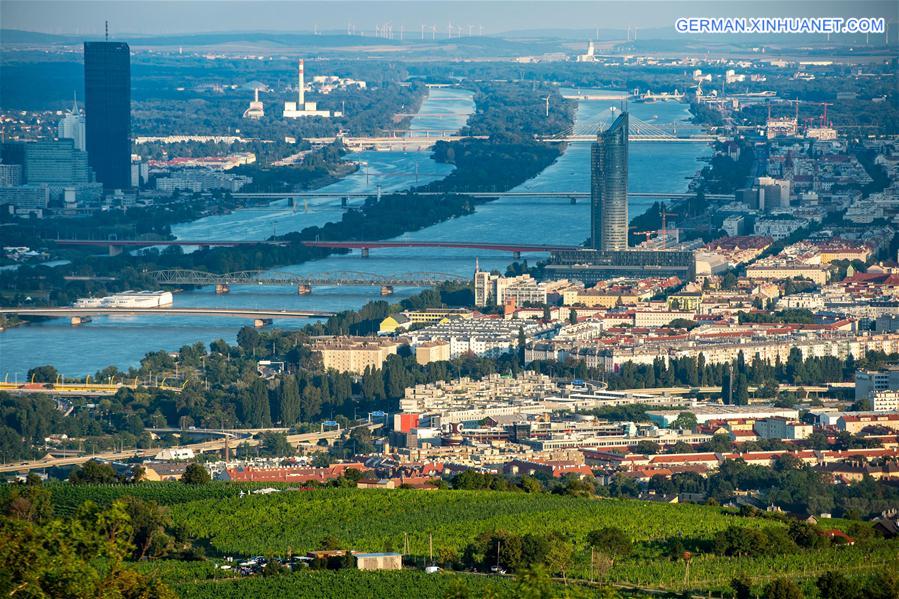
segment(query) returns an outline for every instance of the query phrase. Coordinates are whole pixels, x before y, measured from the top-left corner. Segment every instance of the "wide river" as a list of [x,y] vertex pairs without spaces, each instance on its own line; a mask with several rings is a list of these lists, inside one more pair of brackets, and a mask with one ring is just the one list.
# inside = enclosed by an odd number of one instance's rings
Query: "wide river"
[[[111,364],[123,369],[137,365],[145,353],[161,349],[175,350],[186,344],[224,339],[232,343],[245,320],[216,317],[116,316],[95,318],[88,324],[73,328],[66,319],[56,319],[0,332],[0,376],[22,381],[30,367],[51,363],[66,376],[90,374]],[[580,244],[588,237],[588,202],[571,205],[567,200],[503,198],[477,207],[476,213],[404,235],[403,239]],[[482,269],[504,269],[513,260],[509,255],[471,250],[380,249],[365,259],[354,253],[277,269],[296,273],[370,272],[384,274],[423,272],[470,276],[477,256]],[[173,227],[174,234],[181,239],[260,239],[340,219],[342,210],[337,200],[311,197],[306,205],[290,209],[281,201],[264,209],[236,211],[227,215],[210,217]],[[350,287],[316,287],[310,296],[298,296],[293,288],[233,286],[229,294],[216,296],[210,287],[175,295],[175,306],[301,309],[336,311],[355,308],[380,297],[378,288]],[[360,163],[359,171],[321,190],[340,192],[398,190],[444,177],[452,167],[434,162],[428,152],[370,151],[349,155],[348,159]],[[711,149],[702,143],[639,142],[630,144],[629,185],[631,191],[683,192]],[[589,143],[572,143],[555,163],[516,190],[559,191],[589,191]],[[470,91],[434,88],[411,124],[413,129],[458,130],[474,108]],[[686,104],[672,103],[630,104],[631,115],[647,122],[668,123],[689,118]],[[578,123],[612,120],[615,101],[581,101],[577,113]],[[642,213],[652,200],[631,200],[629,207],[630,217]],[[275,320],[277,327],[303,327],[305,320]],[[390,298],[394,302],[419,290],[401,288]]]

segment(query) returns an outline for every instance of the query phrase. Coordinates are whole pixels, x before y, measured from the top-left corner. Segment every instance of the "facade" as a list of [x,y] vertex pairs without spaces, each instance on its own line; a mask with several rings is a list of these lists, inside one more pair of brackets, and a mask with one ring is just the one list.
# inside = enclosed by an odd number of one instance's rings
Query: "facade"
[[389,355],[396,354],[401,343],[394,341],[380,339],[344,337],[346,338],[335,338],[317,339],[312,350],[321,353],[325,370],[333,369],[339,372],[350,372],[356,374],[363,374],[367,368],[380,369],[382,365]]
[[450,342],[436,340],[435,341],[425,342],[418,345],[415,349],[416,362],[420,365],[425,365],[429,363],[440,361],[448,361],[450,358]]
[[676,276],[683,281],[695,279],[696,269],[696,260],[693,252],[668,250],[638,250],[606,251],[587,249],[583,250],[568,250],[550,253],[549,261],[545,268],[546,279],[564,279],[580,281],[587,285],[593,285],[603,280],[622,276],[639,278]]
[[606,131],[599,133],[591,149],[591,247],[596,250],[611,251],[625,251],[628,246],[628,217],[627,194],[628,162],[628,112],[623,112]]
[[523,306],[527,304],[535,304],[542,305],[547,303],[547,289],[545,283],[539,283],[529,275],[522,275],[514,277],[505,277],[477,270],[474,277],[475,306],[503,305],[508,301],[513,301],[515,306]]
[[894,369],[857,371],[855,377],[855,400],[871,400],[879,393],[890,391],[899,391],[899,368]]
[[761,439],[772,439],[799,440],[808,438],[813,433],[813,426],[797,420],[793,420],[782,417],[772,417],[754,422],[754,431]]
[[0,187],[12,187],[21,185],[23,182],[23,165],[19,164],[4,164],[0,163]]
[[362,570],[402,570],[402,554],[396,553],[358,553],[354,555],[356,562],[357,569]]
[[22,210],[26,211],[46,208],[49,201],[49,188],[45,185],[23,185],[25,186],[5,187],[0,187],[0,205],[10,204],[18,210]]
[[882,391],[874,394],[872,401],[872,407],[875,412],[895,412],[899,411],[899,392],[895,391]]
[[75,141],[71,139],[62,139],[55,141],[39,141],[25,144],[25,153],[24,176],[26,182],[30,184],[42,184],[61,189],[67,186],[90,183],[92,178],[88,155],[75,147]]
[[96,174],[96,179],[107,189],[122,189],[130,187],[130,159],[131,153],[130,130],[130,49],[128,44],[119,42],[84,42],[85,74],[86,147],[90,165]]

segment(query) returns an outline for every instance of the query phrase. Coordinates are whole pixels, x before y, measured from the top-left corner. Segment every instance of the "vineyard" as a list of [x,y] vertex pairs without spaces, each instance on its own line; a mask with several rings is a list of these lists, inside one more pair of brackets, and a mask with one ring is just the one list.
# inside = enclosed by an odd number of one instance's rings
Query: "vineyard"
[[[720,509],[690,504],[676,505],[623,500],[600,500],[544,494],[536,495],[483,491],[425,492],[401,490],[384,493],[378,490],[326,489],[307,492],[291,492],[251,497],[199,501],[178,505],[173,511],[176,520],[192,536],[208,539],[215,550],[225,554],[284,553],[290,546],[295,552],[313,550],[324,536],[334,536],[348,547],[365,551],[387,551],[403,546],[404,535],[408,536],[411,554],[425,554],[431,534],[435,552],[458,553],[480,532],[500,529],[516,533],[546,534],[555,531],[582,541],[588,531],[607,526],[622,526],[636,542],[668,538],[680,534],[690,537],[708,537],[734,523],[737,517],[724,514]],[[759,519],[741,519],[746,526],[774,526],[775,522]]]
[[[170,482],[145,482],[129,485],[115,484],[88,484],[74,485],[67,483],[49,483],[44,486],[50,491],[54,508],[57,514],[64,515],[70,514],[85,501],[90,500],[102,506],[107,506],[117,499],[127,495],[134,496],[163,505],[172,505],[201,500],[213,500],[239,496],[241,492],[247,493],[260,487],[284,486],[276,484],[214,482],[200,486],[193,486]],[[3,493],[8,493],[13,488],[7,485],[0,485],[0,500]]]
[[249,577],[225,580],[202,580],[172,584],[172,588],[184,599],[224,599],[252,597],[260,599],[282,597],[301,599],[342,599],[348,597],[394,597],[430,599],[447,596],[451,591],[465,590],[464,596],[475,597],[491,596],[500,597],[514,597],[515,579],[509,578],[446,573],[431,575],[418,571],[397,571],[365,572],[357,570],[325,571],[302,572],[276,577]]
[[432,535],[435,556],[448,560],[457,559],[475,536],[484,531],[503,530],[515,533],[547,534],[557,531],[580,547],[571,576],[589,578],[589,557],[584,538],[589,531],[608,526],[622,527],[638,547],[633,556],[616,563],[606,574],[607,582],[679,590],[686,588],[726,590],[735,573],[744,572],[760,581],[783,575],[806,581],[836,567],[847,573],[867,574],[880,568],[896,567],[897,545],[883,542],[856,547],[835,547],[780,556],[739,558],[700,553],[691,562],[689,581],[685,581],[685,563],[671,560],[660,554],[659,542],[672,538],[709,539],[717,532],[735,524],[747,527],[785,527],[777,520],[739,517],[715,507],[686,504],[675,505],[627,500],[576,498],[545,494],[523,494],[480,491],[428,492],[397,490],[386,493],[378,490],[326,489],[309,492],[291,492],[260,496],[194,501],[173,507],[174,519],[192,535],[207,540],[213,550],[226,555],[280,554],[312,550],[326,536],[336,537],[343,546],[362,551],[401,551],[407,538],[410,554],[423,560],[428,550],[428,536]]

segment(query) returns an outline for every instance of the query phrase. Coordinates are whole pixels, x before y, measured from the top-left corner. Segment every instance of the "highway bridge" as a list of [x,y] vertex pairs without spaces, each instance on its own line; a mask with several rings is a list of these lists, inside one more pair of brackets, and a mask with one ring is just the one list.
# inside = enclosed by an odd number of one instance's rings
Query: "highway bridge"
[[[44,459],[4,464],[0,464],[0,473],[18,472],[76,465],[95,459],[106,461],[123,461],[153,457],[163,448],[145,448],[63,457],[45,457]],[[287,441],[292,445],[316,444],[323,440],[331,443],[357,428],[367,428],[373,431],[382,427],[381,423],[368,423],[362,425],[341,429],[322,430],[318,432],[287,435]],[[190,449],[197,453],[201,453],[224,450],[226,446],[233,448],[239,445],[255,446],[259,444],[260,440],[250,437],[235,440],[226,434],[223,438],[177,446],[182,449]],[[253,434],[256,429],[245,429]],[[242,429],[230,429],[232,433]],[[189,434],[189,429],[185,431],[177,430]]]
[[[499,192],[479,191],[469,192],[409,192],[414,195],[425,197],[455,195],[480,199],[495,198],[514,198],[521,199],[542,198],[576,200],[589,199],[592,194],[588,191],[513,191]],[[272,199],[333,198],[337,199],[366,198],[376,196],[379,192],[326,192],[306,191],[304,192],[238,192],[231,194],[234,199]],[[695,197],[696,193],[672,192],[628,192],[628,199],[687,199]],[[705,199],[727,201],[735,199],[733,194],[705,194]],[[404,194],[406,191],[395,191],[390,194]],[[193,245],[198,245],[204,242],[194,242]]]
[[368,256],[371,249],[380,248],[433,248],[456,249],[473,249],[489,251],[497,251],[511,253],[517,258],[523,253],[547,253],[553,251],[562,251],[580,249],[578,246],[511,243],[493,243],[470,241],[437,241],[415,240],[385,240],[363,241],[356,240],[352,241],[303,241],[303,245],[311,247],[342,249],[360,249],[364,258]]
[[[351,241],[310,241],[299,242],[308,247],[359,249],[367,256],[367,250],[376,248],[454,248],[509,252],[514,254],[529,253],[543,253],[578,249],[578,247],[569,245],[509,243],[497,243],[470,241],[389,240]],[[184,240],[146,241],[138,242],[118,240],[51,240],[60,245],[101,246],[118,247],[124,244],[131,246],[190,246],[202,243],[195,240]],[[128,309],[120,311],[129,313],[135,310]],[[302,275],[292,275],[299,280]],[[207,310],[205,309],[184,309],[188,310]],[[219,241],[220,245],[228,242]],[[151,311],[160,309],[145,309]]]
[[0,314],[15,314],[21,316],[38,316],[70,318],[71,324],[78,325],[89,321],[91,316],[112,315],[190,316],[202,316],[244,318],[253,320],[255,326],[260,327],[271,323],[272,319],[317,318],[324,318],[334,315],[328,312],[301,310],[276,310],[233,308],[132,308],[90,307],[86,308],[70,307],[38,308],[20,307],[0,308]]
[[350,271],[337,271],[315,276],[287,272],[256,270],[219,274],[202,271],[176,269],[155,271],[150,273],[159,285],[215,285],[217,293],[227,293],[233,285],[261,285],[285,287],[290,286],[296,287],[299,294],[304,295],[311,293],[314,287],[329,286],[350,286],[381,287],[381,295],[391,295],[396,287],[434,287],[445,281],[463,282],[468,280],[457,275],[432,272],[417,272],[389,275]]

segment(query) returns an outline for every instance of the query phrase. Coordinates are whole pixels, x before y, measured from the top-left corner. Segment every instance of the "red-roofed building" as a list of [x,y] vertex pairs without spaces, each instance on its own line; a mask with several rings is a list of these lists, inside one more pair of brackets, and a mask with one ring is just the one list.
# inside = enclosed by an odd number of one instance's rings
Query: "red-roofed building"
[[222,478],[234,482],[280,482],[304,484],[311,482],[325,483],[343,476],[349,468],[363,473],[371,470],[363,464],[357,462],[335,464],[325,468],[295,467],[259,468],[249,466],[245,467],[230,468],[226,470]]

